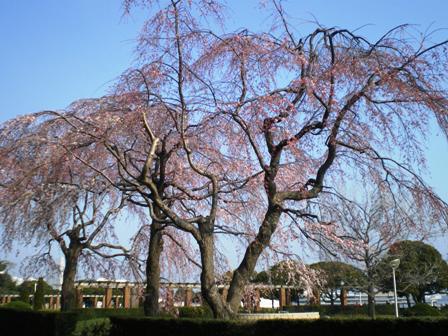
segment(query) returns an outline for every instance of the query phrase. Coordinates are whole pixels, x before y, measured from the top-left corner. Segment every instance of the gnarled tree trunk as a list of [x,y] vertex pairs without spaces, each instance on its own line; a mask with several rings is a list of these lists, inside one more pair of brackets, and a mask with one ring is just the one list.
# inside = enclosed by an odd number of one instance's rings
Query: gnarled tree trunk
[[65,260],[65,265],[63,275],[62,287],[61,294],[61,311],[68,311],[77,308],[76,292],[75,287],[75,278],[76,276],[79,257],[82,249],[81,244],[76,240],[71,240],[68,249],[64,252]]
[[200,229],[201,235],[201,241],[198,242],[200,250],[202,267],[201,276],[201,291],[204,299],[211,308],[215,318],[228,319],[234,315],[228,308],[219,291],[215,281],[214,260],[214,249],[213,226],[212,224],[203,224]]
[[151,226],[148,254],[146,264],[146,287],[144,305],[144,312],[146,316],[157,316],[159,313],[160,273],[160,256],[163,249],[163,238],[162,225],[154,221]]
[[227,298],[227,303],[232,313],[237,314],[241,301],[245,285],[249,282],[250,277],[253,273],[259,257],[263,251],[268,245],[272,236],[278,224],[282,211],[277,205],[270,203],[262,224],[256,237],[249,245],[244,256],[244,257],[239,266],[234,272]]

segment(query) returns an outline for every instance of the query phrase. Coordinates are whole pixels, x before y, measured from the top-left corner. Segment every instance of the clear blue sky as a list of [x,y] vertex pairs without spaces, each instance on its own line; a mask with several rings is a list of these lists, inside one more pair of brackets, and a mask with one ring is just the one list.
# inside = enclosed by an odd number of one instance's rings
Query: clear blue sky
[[[135,40],[144,17],[144,12],[135,13],[130,17],[122,18],[121,0],[0,0],[0,123],[15,116],[41,110],[63,108],[76,99],[104,95],[110,83],[134,60],[133,51]],[[289,15],[301,20],[317,20],[325,26],[337,26],[353,29],[363,26],[361,33],[373,39],[396,25],[404,23],[416,24],[419,30],[423,31],[431,25],[435,28],[448,28],[448,0],[409,1],[403,0],[385,1],[349,0],[345,1],[315,0],[310,1],[290,0],[284,3]],[[429,175],[427,179],[444,199],[448,201],[448,186],[445,167],[448,167],[448,146],[443,136],[433,131],[428,143]],[[255,31],[269,22],[268,13],[261,11],[257,0],[228,0],[230,25],[234,29],[247,26]],[[446,258],[448,253],[448,239],[444,237],[435,242]],[[437,32],[435,37],[439,40],[448,38],[448,30]],[[310,27],[305,24],[296,26],[296,31],[306,33]]]

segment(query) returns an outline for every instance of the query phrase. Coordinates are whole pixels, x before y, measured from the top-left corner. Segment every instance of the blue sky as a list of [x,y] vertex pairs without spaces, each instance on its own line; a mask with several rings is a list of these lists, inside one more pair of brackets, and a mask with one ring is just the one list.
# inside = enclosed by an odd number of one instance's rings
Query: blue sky
[[[135,39],[145,15],[141,10],[123,19],[121,0],[0,0],[0,123],[15,116],[41,110],[63,108],[76,99],[103,95],[116,77],[133,62]],[[359,32],[372,39],[377,38],[390,28],[403,23],[415,24],[417,29],[423,31],[429,28],[448,28],[448,0],[409,1],[401,0],[378,1],[346,0],[332,1],[316,0],[310,1],[290,0],[284,3],[289,16],[297,19],[296,33],[307,33],[311,27],[305,21],[316,20],[326,26],[337,26],[352,29],[363,27]],[[448,186],[445,169],[448,165],[448,145],[441,133],[432,128],[428,143],[428,181],[444,199],[448,201]],[[257,0],[228,0],[229,26],[233,29],[246,26],[254,30],[265,27],[270,20],[266,11],[261,10]],[[434,242],[447,258],[447,238],[443,237]],[[435,40],[447,39],[448,30],[443,30],[434,35]]]

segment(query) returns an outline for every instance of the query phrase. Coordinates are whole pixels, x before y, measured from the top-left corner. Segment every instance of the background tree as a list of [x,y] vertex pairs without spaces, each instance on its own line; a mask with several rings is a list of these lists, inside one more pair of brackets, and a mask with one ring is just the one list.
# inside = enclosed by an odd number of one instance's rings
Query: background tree
[[[114,262],[111,257],[124,256],[130,260],[134,260],[127,249],[120,245],[115,235],[112,220],[125,205],[125,199],[105,182],[101,176],[87,168],[77,159],[73,157],[73,152],[79,151],[90,143],[64,144],[59,136],[66,131],[65,122],[59,124],[45,113],[38,113],[6,122],[0,129],[1,137],[0,151],[4,160],[0,177],[0,217],[3,227],[2,246],[10,249],[12,240],[41,247],[34,256],[28,259],[26,270],[30,273],[43,273],[46,269],[57,270],[58,266],[54,260],[51,250],[54,243],[59,248],[65,259],[61,297],[61,310],[68,310],[76,307],[74,284],[80,258],[86,269],[111,274],[114,270]],[[93,155],[85,151],[81,155]],[[96,159],[101,159],[96,152]],[[73,145],[68,152],[69,145]]]
[[322,245],[333,251],[340,253],[342,257],[360,266],[366,275],[365,290],[368,296],[369,315],[375,318],[375,294],[381,290],[381,284],[383,275],[378,266],[386,253],[396,241],[413,235],[424,237],[428,235],[433,228],[433,224],[426,220],[423,208],[417,209],[407,197],[401,198],[379,192],[365,192],[362,201],[350,201],[339,195],[335,197],[327,197],[322,203],[322,214],[330,224],[325,228],[321,228],[317,230],[327,230],[332,227],[331,223],[337,223],[337,228],[332,232],[333,238],[329,239],[328,231],[323,234],[317,231],[313,232],[316,236],[321,238]]
[[321,291],[324,296],[325,297],[330,300],[330,304],[333,306],[335,302],[338,298],[342,301],[341,295],[343,295],[343,291],[359,291],[365,288],[366,278],[363,272],[359,269],[351,265],[337,261],[322,261],[310,265],[311,268],[318,270],[321,277],[323,277],[323,281],[321,287]]
[[296,286],[300,285],[301,281],[300,277],[301,273],[301,267],[299,267],[298,263],[291,260],[284,260],[277,263],[270,268],[268,273],[272,284],[279,285],[296,285]]
[[[321,272],[298,261],[289,259],[280,261],[275,264],[267,270],[255,274],[250,282],[268,285],[275,285],[292,286],[290,294],[298,300],[300,295],[305,294],[309,298],[314,298],[314,295],[319,292],[325,283],[325,279],[323,279]],[[260,291],[262,296],[270,299],[279,298],[279,291],[270,289]]]
[[45,299],[44,295],[45,287],[44,281],[42,277],[40,277],[37,282],[36,287],[33,298],[33,309],[36,310],[40,310],[44,309]]
[[400,259],[400,264],[396,271],[397,293],[408,298],[408,304],[410,304],[409,299],[409,295],[417,303],[425,303],[425,296],[442,292],[446,292],[448,285],[448,265],[439,252],[431,245],[418,241],[400,241],[392,245],[379,266],[384,275],[382,283],[384,290],[393,290],[390,261],[394,259]]
[[[17,286],[17,288],[19,292],[20,301],[24,302],[29,303],[32,301],[29,299],[35,295],[35,291],[37,290],[38,280],[26,280],[21,283],[21,284]],[[50,285],[42,279],[41,283],[40,285],[42,289],[40,295],[44,295],[55,294],[56,292],[52,287],[51,285]],[[33,304],[34,306],[34,301]]]
[[0,294],[11,294],[16,293],[17,290],[15,282],[12,278],[10,274],[8,272],[8,267],[9,265],[7,261],[4,261],[0,260]]

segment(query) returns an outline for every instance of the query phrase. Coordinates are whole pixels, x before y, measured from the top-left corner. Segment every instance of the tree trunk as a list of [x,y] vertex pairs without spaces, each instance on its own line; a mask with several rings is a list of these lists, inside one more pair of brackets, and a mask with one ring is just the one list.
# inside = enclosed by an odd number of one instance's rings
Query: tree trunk
[[[150,231],[150,238],[146,263],[146,286],[144,304],[144,314],[147,316],[155,316],[159,315],[160,309],[159,305],[160,289],[160,258],[163,248],[163,224],[153,219]],[[157,154],[159,158],[159,180],[155,179],[154,181],[157,185],[157,189],[160,197],[164,198],[165,178],[166,163],[169,158],[169,156],[166,151],[166,142],[162,140],[162,147],[161,152]],[[166,216],[157,204],[153,204],[154,215],[158,218],[166,218]]]
[[227,298],[227,302],[233,314],[237,314],[241,301],[245,285],[249,282],[250,277],[253,273],[257,262],[260,255],[270,242],[273,233],[274,233],[280,218],[281,212],[280,208],[278,206],[271,203],[268,208],[262,224],[256,237],[249,245],[246,250],[244,257],[239,266],[234,272]]
[[410,295],[408,294],[406,294],[406,299],[408,308],[411,308]]
[[375,289],[373,281],[369,279],[368,292],[368,310],[369,316],[373,319],[377,318],[376,317],[375,304]]
[[160,256],[163,249],[163,236],[162,225],[156,221],[151,224],[148,254],[146,264],[146,287],[144,305],[144,312],[146,316],[157,316],[159,313],[160,279]]
[[374,269],[371,263],[371,258],[367,250],[365,257],[365,263],[367,279],[367,285],[368,307],[368,314],[370,318],[374,319],[376,318],[375,303],[375,288]]
[[229,310],[227,306],[219,292],[218,288],[215,281],[214,260],[214,241],[212,225],[211,223],[201,224],[200,230],[201,234],[201,241],[199,243],[201,258],[202,269],[201,274],[201,290],[203,298],[207,303],[211,309],[215,318],[224,319],[228,319],[235,316],[238,311],[233,312]]
[[330,303],[331,307],[333,307],[335,302],[335,299],[333,291],[330,291],[329,299],[330,297]]
[[71,241],[69,245],[68,250],[64,253],[65,259],[65,265],[63,275],[62,287],[61,294],[61,311],[68,311],[77,308],[76,292],[75,287],[75,278],[76,276],[79,257],[82,249],[78,242]]
[[425,295],[424,291],[422,292],[423,291],[418,291],[416,295],[414,295],[414,301],[417,303],[425,303]]
[[340,293],[340,301],[341,307],[342,307],[346,306],[347,302],[347,290],[345,288],[341,288]]

